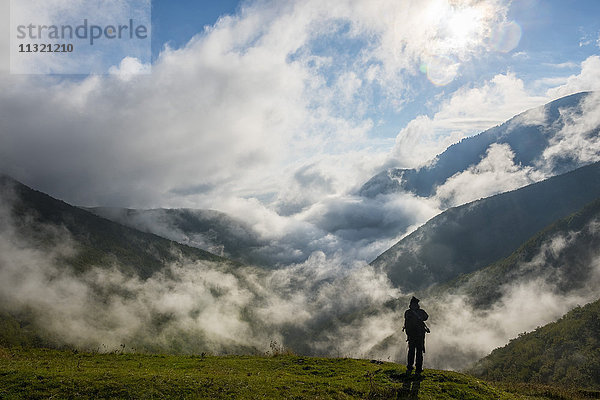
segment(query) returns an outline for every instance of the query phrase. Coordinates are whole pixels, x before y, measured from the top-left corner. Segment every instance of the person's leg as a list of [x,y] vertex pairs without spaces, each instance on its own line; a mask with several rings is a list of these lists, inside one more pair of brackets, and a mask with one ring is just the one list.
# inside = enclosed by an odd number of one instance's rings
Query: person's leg
[[416,346],[413,344],[409,342],[409,347],[407,361],[407,370],[410,371],[413,369],[413,365],[415,360],[415,352]]
[[421,346],[416,346],[416,371],[417,373],[421,373],[423,370],[423,347]]

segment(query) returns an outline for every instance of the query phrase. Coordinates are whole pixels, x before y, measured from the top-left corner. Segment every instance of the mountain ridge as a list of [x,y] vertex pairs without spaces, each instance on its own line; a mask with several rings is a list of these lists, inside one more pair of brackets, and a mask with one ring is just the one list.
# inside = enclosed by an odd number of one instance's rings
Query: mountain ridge
[[450,280],[463,273],[469,273],[510,255],[521,244],[549,224],[576,211],[600,195],[600,161],[570,172],[514,190],[451,208],[433,218],[373,260],[370,264],[386,272],[394,284],[406,290],[422,289],[432,284]]
[[96,215],[140,231],[151,233],[188,246],[198,248],[249,265],[255,265],[263,267],[274,267],[274,260],[261,253],[260,249],[269,246],[268,241],[261,238],[248,223],[232,217],[225,213],[215,210],[180,208],[135,209],[112,207],[94,207],[84,209]]
[[[452,176],[479,162],[485,154],[488,147],[494,143],[509,144],[515,155],[515,165],[532,166],[548,145],[549,140],[559,127],[557,125],[561,108],[573,108],[580,105],[587,96],[596,92],[581,92],[557,99],[542,106],[522,112],[503,123],[480,133],[463,139],[459,142],[453,144],[435,157],[426,165],[417,169],[403,168],[391,168],[380,172],[364,183],[358,191],[359,195],[366,197],[374,197],[380,194],[388,194],[401,191],[411,192],[421,197],[434,196],[436,188]],[[542,111],[546,120],[543,125],[537,122],[522,124],[527,117],[528,113],[534,113]],[[564,173],[583,165],[571,165],[567,163],[551,171],[555,175]],[[595,127],[595,135],[599,133],[600,127]]]
[[[98,216],[31,188],[6,175],[0,175],[0,186],[4,191],[9,190],[14,192],[13,204],[3,204],[9,207],[17,225],[29,234],[38,230],[35,224],[63,226],[78,244],[78,255],[69,261],[79,269],[85,269],[90,263],[100,265],[110,265],[113,261],[105,259],[107,255],[113,256],[119,264],[143,278],[147,278],[160,269],[165,263],[177,260],[179,256],[174,252],[191,259],[227,262],[231,261],[203,250],[183,245],[154,234],[139,231]],[[33,234],[31,238],[38,239]]]
[[[479,309],[490,308],[500,297],[500,290],[507,285],[542,277],[553,284],[559,292],[565,293],[579,288],[593,280],[590,276],[594,270],[594,260],[600,253],[600,234],[596,228],[600,221],[600,197],[576,212],[558,220],[537,233],[524,243],[509,256],[471,273],[462,275],[450,281],[432,287],[426,292],[433,296],[443,296],[444,293],[459,294],[468,296],[470,303]],[[554,240],[558,245],[552,247]]]

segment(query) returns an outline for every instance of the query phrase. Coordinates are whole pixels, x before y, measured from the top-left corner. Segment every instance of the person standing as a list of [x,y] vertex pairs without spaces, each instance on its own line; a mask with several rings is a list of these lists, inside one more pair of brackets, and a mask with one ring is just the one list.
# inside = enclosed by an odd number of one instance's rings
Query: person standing
[[408,348],[407,367],[407,373],[411,372],[416,359],[416,373],[419,374],[423,372],[423,353],[425,353],[425,334],[431,332],[425,323],[429,316],[419,305],[420,300],[413,296],[410,302],[409,309],[404,312],[404,324],[403,331],[405,331],[407,335]]

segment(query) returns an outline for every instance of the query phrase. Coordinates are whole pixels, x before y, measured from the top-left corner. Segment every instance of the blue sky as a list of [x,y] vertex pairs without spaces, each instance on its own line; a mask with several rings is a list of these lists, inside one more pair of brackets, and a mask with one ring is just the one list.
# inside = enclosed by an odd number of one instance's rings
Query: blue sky
[[153,58],[156,58],[166,43],[174,47],[179,47],[183,46],[195,35],[203,31],[205,26],[212,26],[218,19],[221,15],[234,15],[238,10],[239,2],[231,0],[213,1],[177,0],[179,1],[159,0],[153,0],[152,5],[153,42],[152,46]]

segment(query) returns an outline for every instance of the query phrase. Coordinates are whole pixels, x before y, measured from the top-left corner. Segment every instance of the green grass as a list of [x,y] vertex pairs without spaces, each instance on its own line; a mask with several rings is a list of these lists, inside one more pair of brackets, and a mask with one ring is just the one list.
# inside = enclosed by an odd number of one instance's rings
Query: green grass
[[215,399],[413,399],[577,399],[575,395],[564,396],[560,390],[553,388],[532,389],[531,385],[526,390],[514,385],[502,387],[460,373],[431,370],[426,370],[421,379],[406,378],[404,366],[392,363],[376,363],[368,360],[313,358],[288,355],[271,357],[263,356],[187,356],[132,354],[104,354],[42,349],[0,348],[0,399],[89,398],[156,399],[161,398],[192,399],[200,398]]

